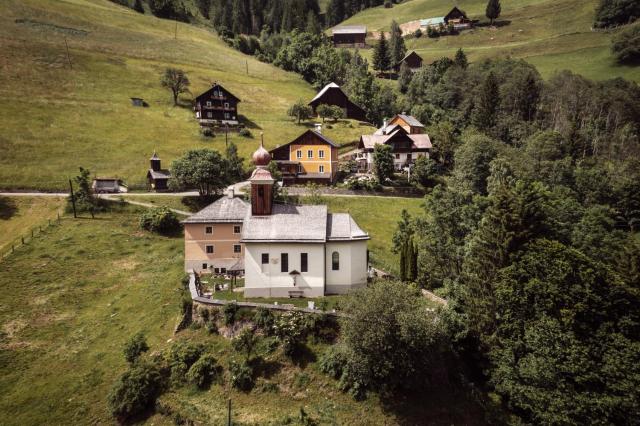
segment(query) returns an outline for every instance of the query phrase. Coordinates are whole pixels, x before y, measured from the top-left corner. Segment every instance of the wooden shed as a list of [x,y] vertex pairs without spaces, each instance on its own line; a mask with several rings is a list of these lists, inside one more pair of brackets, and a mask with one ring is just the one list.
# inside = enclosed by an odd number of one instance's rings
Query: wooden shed
[[347,118],[363,121],[368,121],[364,110],[359,106],[352,102],[337,84],[332,82],[328,84],[313,98],[309,104],[312,108],[315,115],[316,109],[320,104],[334,105],[342,108]]
[[335,47],[355,47],[362,48],[366,47],[366,38],[367,30],[366,26],[360,25],[352,25],[348,26],[339,26],[332,29],[332,40]]
[[411,71],[417,71],[423,66],[423,61],[422,57],[418,55],[415,51],[410,51],[401,60],[396,67],[396,71],[399,71],[401,64],[405,62]]

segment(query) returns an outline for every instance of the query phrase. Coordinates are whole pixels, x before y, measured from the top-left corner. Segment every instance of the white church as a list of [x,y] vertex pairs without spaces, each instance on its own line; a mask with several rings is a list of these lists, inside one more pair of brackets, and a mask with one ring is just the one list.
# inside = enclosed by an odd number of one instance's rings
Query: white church
[[310,205],[304,206],[273,203],[273,188],[275,181],[266,167],[272,159],[269,153],[262,145],[252,156],[256,169],[250,179],[250,194],[251,202],[243,221],[240,242],[244,245],[245,297],[317,297],[329,294],[343,294],[366,285],[368,264],[367,242],[370,236],[360,228],[348,213],[329,213],[325,205]]

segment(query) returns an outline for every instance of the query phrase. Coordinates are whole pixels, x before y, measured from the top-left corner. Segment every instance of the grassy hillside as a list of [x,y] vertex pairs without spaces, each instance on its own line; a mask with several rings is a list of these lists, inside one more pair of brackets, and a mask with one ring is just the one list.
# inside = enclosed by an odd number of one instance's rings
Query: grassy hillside
[[9,250],[12,243],[17,243],[21,236],[27,236],[34,227],[47,224],[49,219],[53,219],[57,217],[57,212],[62,212],[63,200],[57,197],[49,197],[45,198],[41,197],[4,197],[0,196],[0,256]]
[[[568,69],[593,79],[606,79],[619,76],[640,82],[640,67],[620,66],[615,63],[609,49],[612,33],[592,32],[591,27],[597,0],[513,0],[502,2],[501,26],[494,28],[484,27],[462,32],[459,36],[449,36],[436,39],[423,38],[407,40],[407,48],[416,50],[428,63],[443,56],[452,56],[458,48],[462,47],[472,61],[499,56],[511,56],[525,59],[536,66],[544,77],[548,77],[558,70]],[[457,2],[436,0],[409,0],[390,9],[379,7],[366,10],[347,20],[344,24],[366,24],[369,31],[388,30],[391,20],[395,19],[400,24],[419,19],[445,15],[455,3],[471,18],[486,22],[485,12],[486,0],[461,0]]]
[[[208,30],[183,23],[177,23],[138,13],[105,0],[6,0],[0,3],[0,119],[3,131],[0,135],[0,188],[65,188],[65,179],[81,165],[102,176],[119,176],[134,184],[143,182],[150,154],[156,149],[166,165],[189,148],[224,149],[224,137],[203,139],[188,103],[190,96],[183,98],[183,107],[173,107],[170,93],[159,86],[160,75],[166,67],[180,67],[189,74],[193,95],[206,90],[212,81],[218,81],[240,98],[239,111],[246,119],[255,139],[232,136],[243,156],[248,157],[257,147],[260,132],[264,132],[266,146],[271,147],[290,141],[307,127],[295,125],[286,115],[287,107],[299,98],[311,99],[315,91],[296,74],[288,73],[231,49]],[[324,133],[340,142],[357,139],[362,130],[346,124]],[[131,107],[130,97],[143,97],[150,105],[149,109]],[[72,70],[67,61],[65,39],[68,44]]]
[[[216,357],[225,369],[232,352],[228,339],[218,336],[211,336],[203,329],[172,334],[178,319],[181,294],[179,290],[183,264],[181,237],[168,238],[138,231],[135,209],[127,208],[123,211],[97,215],[95,220],[84,218],[75,220],[67,216],[0,264],[0,280],[3,284],[0,300],[0,415],[3,425],[47,424],[115,424],[107,409],[106,396],[114,381],[127,368],[121,349],[128,337],[139,331],[144,331],[152,351],[165,349],[175,340],[201,341],[214,349]],[[264,424],[288,416],[297,417],[301,407],[315,416],[321,411],[340,424],[482,424],[482,415],[479,409],[465,397],[448,388],[383,403],[375,395],[360,403],[339,391],[337,382],[320,373],[314,360],[309,365],[296,366],[276,355],[269,358],[275,369],[250,393],[227,391],[226,387],[216,384],[206,391],[199,391],[189,386],[173,390],[162,398],[165,403],[205,424],[221,424],[227,397],[233,398],[234,419],[242,424]],[[174,424],[168,419],[157,415],[148,420],[148,424]],[[315,357],[322,353],[324,345],[311,345]],[[271,383],[271,387],[259,385],[265,382]]]

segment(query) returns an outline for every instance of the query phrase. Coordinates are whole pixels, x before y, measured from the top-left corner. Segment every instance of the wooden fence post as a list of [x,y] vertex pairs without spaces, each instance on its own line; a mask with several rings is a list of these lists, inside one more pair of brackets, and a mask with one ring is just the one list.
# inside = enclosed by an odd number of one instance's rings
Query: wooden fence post
[[22,245],[24,245],[25,244],[24,237],[23,235],[21,238]]

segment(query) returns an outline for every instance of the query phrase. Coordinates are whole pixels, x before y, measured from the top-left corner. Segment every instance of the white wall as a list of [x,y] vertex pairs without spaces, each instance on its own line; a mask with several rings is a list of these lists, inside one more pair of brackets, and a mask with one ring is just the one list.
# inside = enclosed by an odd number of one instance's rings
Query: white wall
[[[318,297],[324,295],[324,244],[290,243],[286,244],[278,243],[246,243],[245,248],[245,297],[289,297],[289,291],[303,291],[304,297]],[[302,272],[297,276],[295,287],[293,283],[293,277],[288,273],[294,270],[301,272],[301,253],[308,253],[308,272]],[[281,272],[281,253],[289,253],[288,272]],[[262,253],[269,253],[269,263],[262,266],[261,259]]]
[[[343,294],[348,292],[353,289],[365,286],[367,277],[367,266],[366,262],[367,244],[367,240],[362,241],[328,242],[326,250],[326,294]],[[332,258],[333,252],[338,252],[340,261],[339,270],[336,271],[332,270]]]

